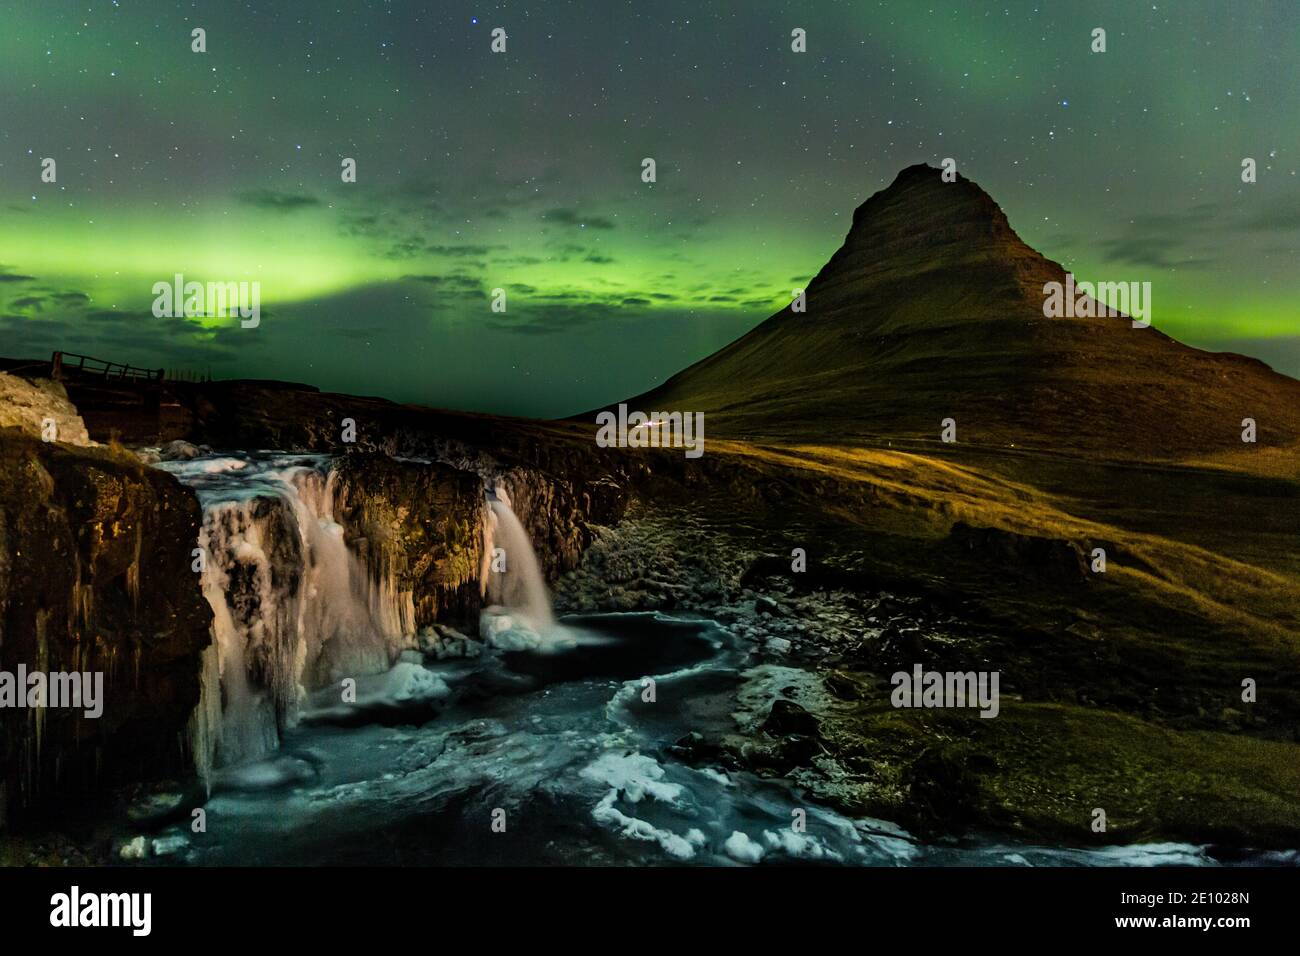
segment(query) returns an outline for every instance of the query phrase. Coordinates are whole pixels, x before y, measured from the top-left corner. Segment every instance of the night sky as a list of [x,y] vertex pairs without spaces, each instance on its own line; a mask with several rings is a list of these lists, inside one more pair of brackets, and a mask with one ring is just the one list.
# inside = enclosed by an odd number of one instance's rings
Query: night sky
[[[269,377],[435,405],[539,416],[570,414],[640,392],[753,327],[790,299],[841,243],[854,207],[911,163],[951,158],[998,201],[1023,239],[1086,279],[1152,281],[1155,326],[1192,345],[1251,353],[1290,374],[1300,374],[1300,81],[1300,5],[1289,2],[798,2],[674,0],[513,3],[175,3],[7,1],[0,5],[0,356],[46,357],[55,348],[222,377]],[[189,280],[261,282],[262,324],[245,330],[236,318],[154,318],[152,286],[180,272]],[[1258,161],[1258,183],[1241,183],[1242,158]],[[507,290],[507,312],[490,311],[489,290]],[[341,182],[342,158],[357,159],[357,183]],[[207,53],[191,53],[192,28],[206,29]],[[1106,28],[1107,52],[1091,53],[1093,27]],[[808,53],[791,52],[793,28],[806,29]],[[42,158],[56,159],[57,183],[41,182]],[[641,182],[642,158],[656,159],[657,183]],[[491,52],[492,28],[506,29],[507,52]]]

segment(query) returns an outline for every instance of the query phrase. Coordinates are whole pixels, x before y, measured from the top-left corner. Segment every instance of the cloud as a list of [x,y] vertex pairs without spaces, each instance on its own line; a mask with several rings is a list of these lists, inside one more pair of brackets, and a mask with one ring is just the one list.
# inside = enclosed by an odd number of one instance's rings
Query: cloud
[[237,198],[243,204],[268,211],[287,213],[321,205],[321,201],[315,197],[307,194],[291,193],[268,189],[257,189],[240,193]]
[[1105,262],[1154,269],[1202,269],[1214,265],[1215,261],[1204,253],[1197,255],[1187,251],[1189,240],[1198,239],[1205,234],[1206,227],[1221,218],[1221,209],[1214,203],[1202,203],[1178,212],[1140,215],[1134,218],[1121,236],[1098,241],[1097,245]]
[[143,308],[138,311],[118,309],[98,309],[78,315],[55,317],[0,315],[0,335],[16,352],[63,349],[104,356],[138,365],[194,363],[215,364],[237,356],[237,350],[226,342],[225,328],[209,328],[186,318],[154,317],[150,310]]
[[609,321],[613,307],[606,302],[586,302],[575,304],[543,304],[512,311],[508,317],[497,313],[486,323],[487,327],[495,330],[524,335],[545,335],[572,331],[578,328]]
[[488,255],[492,250],[507,248],[503,246],[475,245],[451,246],[447,245],[429,245],[426,250],[431,254],[450,258],[481,257]]
[[1243,222],[1242,229],[1247,231],[1266,232],[1286,232],[1300,229],[1300,195],[1293,195],[1272,203],[1265,209]]
[[441,291],[460,292],[480,292],[483,284],[482,280],[472,276],[455,274],[447,275],[425,275],[409,274],[402,277],[404,281],[412,281],[436,288]]
[[416,179],[404,183],[396,189],[397,195],[426,199],[441,194],[444,188],[439,182],[428,179]]
[[426,251],[426,244],[422,237],[412,235],[391,244],[387,251],[382,253],[383,257],[392,260],[400,260],[413,258],[422,254]]
[[0,283],[15,283],[31,281],[35,281],[35,277],[28,275],[17,274],[6,271],[7,267],[0,265]]
[[1182,244],[1181,240],[1176,241],[1166,237],[1140,238],[1134,237],[1102,240],[1099,244],[1104,262],[1157,269],[1203,269],[1214,264],[1213,260],[1185,255],[1180,256],[1178,247]]
[[577,209],[564,207],[549,209],[540,215],[543,220],[561,224],[603,230],[611,230],[616,228],[616,224],[608,218],[599,216],[582,216]]

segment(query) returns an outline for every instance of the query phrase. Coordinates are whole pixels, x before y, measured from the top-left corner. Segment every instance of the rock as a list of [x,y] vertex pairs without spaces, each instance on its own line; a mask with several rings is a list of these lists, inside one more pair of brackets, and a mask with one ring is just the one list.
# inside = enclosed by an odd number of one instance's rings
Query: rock
[[836,697],[842,700],[863,700],[862,688],[844,672],[837,670],[832,670],[825,674],[823,678],[824,683],[830,692]]
[[134,822],[140,822],[163,819],[177,812],[181,806],[185,795],[174,791],[163,791],[145,795],[133,801],[127,810],[127,817]]
[[142,466],[134,456],[104,447],[79,448],[28,438],[11,430],[0,434],[0,634],[0,669],[13,673],[20,663],[47,672],[102,672],[104,709],[97,719],[71,708],[46,709],[38,748],[35,723],[25,709],[0,708],[0,783],[9,820],[66,795],[83,802],[113,785],[193,773],[191,718],[199,702],[202,654],[210,645],[212,612],[190,567],[202,517],[196,497],[170,474]]
[[164,461],[191,460],[211,453],[212,449],[207,446],[199,446],[183,440],[175,440],[159,448],[158,454],[160,459]]
[[767,597],[758,597],[755,602],[755,612],[762,615],[777,615],[779,612],[779,607],[776,601]]
[[148,852],[146,840],[145,836],[138,836],[119,847],[119,858],[125,861],[130,860],[140,860],[146,858]]
[[62,384],[48,379],[28,379],[0,372],[0,428],[15,427],[28,437],[41,440],[48,424],[53,426],[53,441],[83,447],[93,445],[83,420],[70,400]]
[[774,653],[782,655],[786,655],[790,653],[792,646],[791,641],[784,638],[774,637],[767,640],[765,646],[768,651]]
[[[442,619],[471,617],[481,606],[481,576],[486,546],[485,533],[488,511],[481,478],[476,473],[439,463],[399,461],[382,454],[355,453],[344,456],[335,466],[336,519],[346,530],[345,541],[371,568],[385,568],[409,602],[403,610],[405,633],[416,633]],[[433,635],[427,635],[422,649],[428,647]]]
[[820,723],[812,714],[795,702],[781,698],[774,701],[768,716],[760,729],[773,736],[782,737],[794,735],[815,736],[820,732]]

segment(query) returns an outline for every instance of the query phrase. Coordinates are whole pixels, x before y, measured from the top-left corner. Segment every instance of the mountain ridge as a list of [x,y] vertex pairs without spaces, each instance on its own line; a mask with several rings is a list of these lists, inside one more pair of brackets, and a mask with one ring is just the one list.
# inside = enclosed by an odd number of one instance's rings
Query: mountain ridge
[[956,420],[958,441],[1055,448],[1114,457],[1193,459],[1242,451],[1242,419],[1257,420],[1258,447],[1290,451],[1300,445],[1300,383],[1245,355],[1205,352],[1178,342],[1154,327],[1134,328],[1128,316],[1046,317],[1043,307],[1045,284],[1066,281],[1066,269],[1023,242],[991,195],[961,175],[945,183],[937,169],[921,163],[901,170],[892,183],[858,205],[843,243],[806,287],[807,312],[786,307],[729,345],[671,377],[661,385],[627,400],[631,408],[709,412],[711,433],[721,436],[778,440],[849,442],[867,439],[938,440],[943,418]]

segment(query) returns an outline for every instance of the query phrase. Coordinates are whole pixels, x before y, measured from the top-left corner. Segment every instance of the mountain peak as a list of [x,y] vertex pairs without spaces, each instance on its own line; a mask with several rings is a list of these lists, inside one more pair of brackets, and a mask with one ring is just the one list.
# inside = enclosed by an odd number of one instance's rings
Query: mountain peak
[[923,163],[903,168],[888,187],[872,195],[856,209],[844,243],[809,286],[832,303],[843,296],[853,296],[863,283],[914,281],[926,273],[941,269],[972,269],[985,273],[982,279],[998,290],[1013,285],[1027,287],[1060,278],[1062,270],[1026,245],[1011,227],[1003,211],[987,192],[957,171],[955,181],[944,181],[941,170]]
[[1068,448],[1119,457],[1138,455],[1195,456],[1241,447],[1241,419],[1267,413],[1271,429],[1260,445],[1293,446],[1300,440],[1300,383],[1236,356],[1211,354],[1179,344],[1153,327],[1135,329],[1126,317],[1046,317],[1043,285],[1065,280],[1065,270],[1021,241],[996,202],[976,184],[960,175],[946,183],[939,168],[911,165],[859,206],[842,245],[807,287],[803,311],[787,306],[741,338],[631,402],[637,407],[702,411],[714,416],[714,434],[841,442],[865,437],[932,441],[945,417],[961,422],[963,440],[981,444]]

